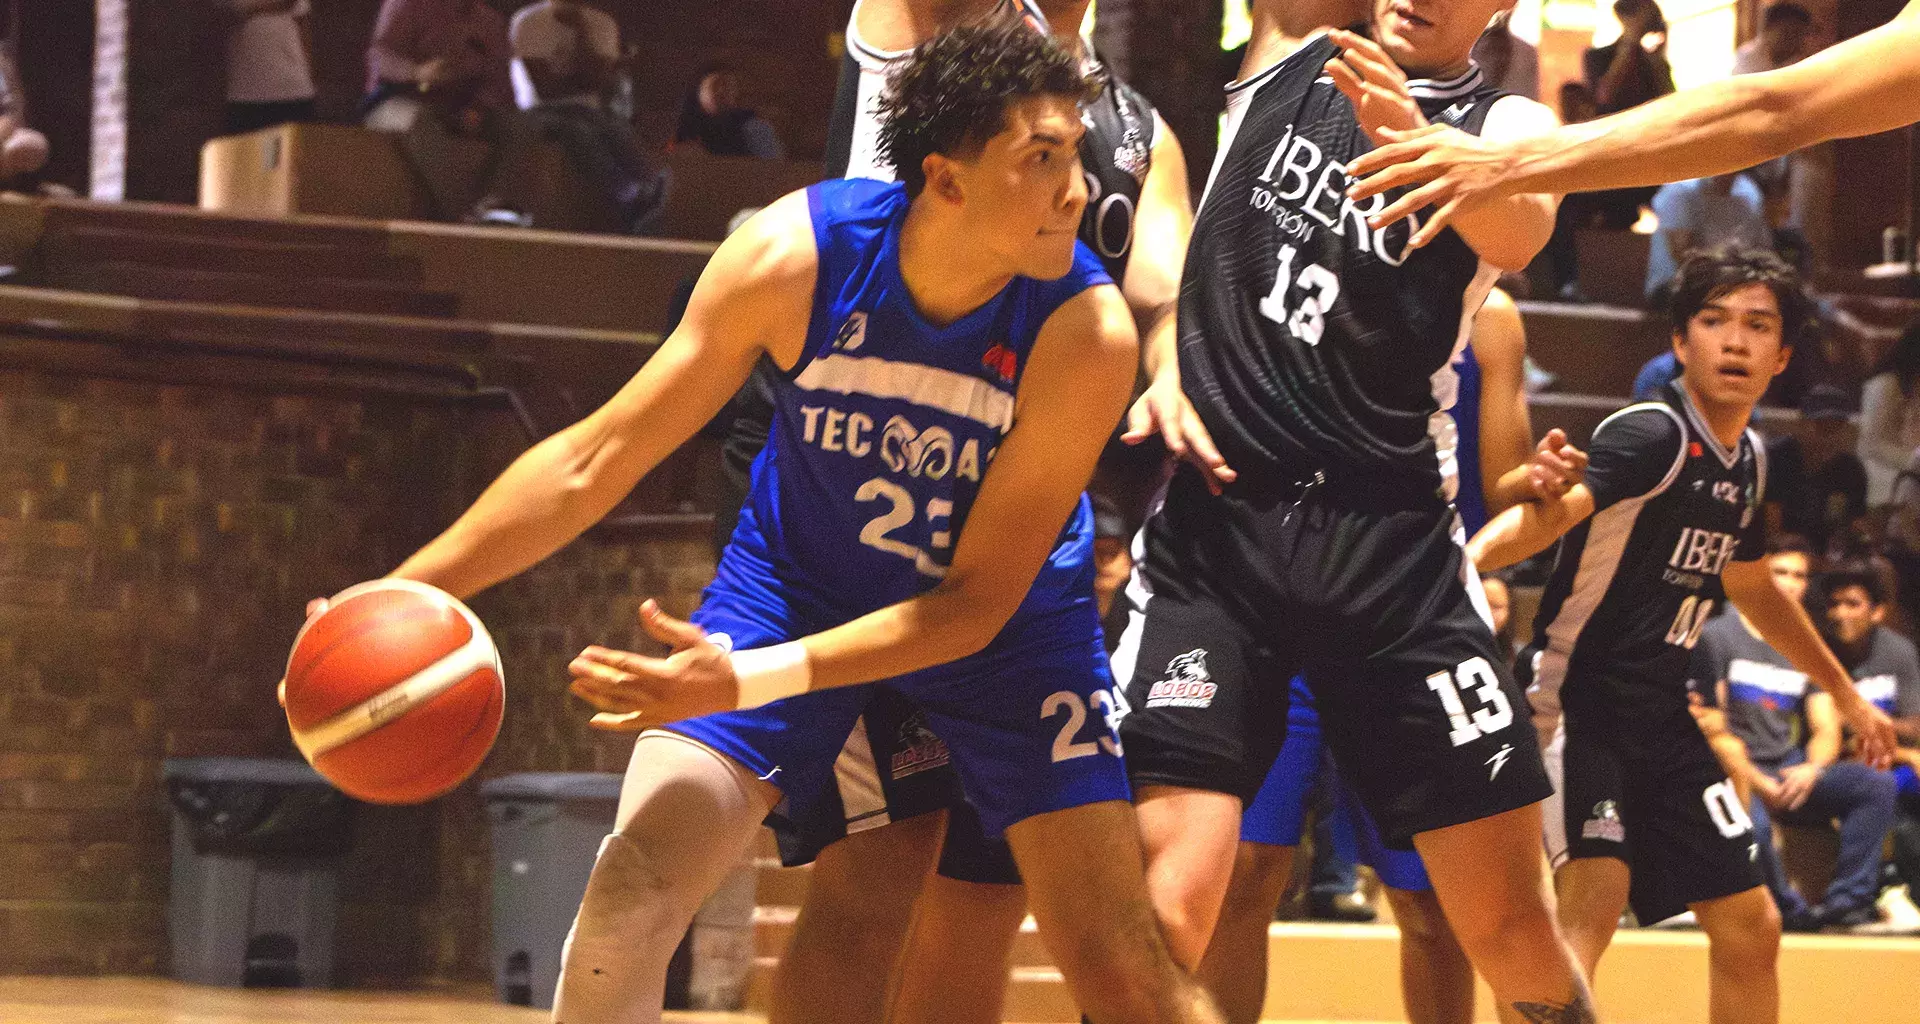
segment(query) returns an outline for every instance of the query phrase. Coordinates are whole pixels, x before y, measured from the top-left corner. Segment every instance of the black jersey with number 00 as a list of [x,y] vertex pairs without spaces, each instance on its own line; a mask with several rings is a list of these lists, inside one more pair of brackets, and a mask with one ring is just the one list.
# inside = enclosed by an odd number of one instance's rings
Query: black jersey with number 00
[[1560,540],[1554,568],[1536,617],[1536,635],[1528,653],[1539,653],[1530,693],[1538,713],[1563,708],[1570,713],[1611,718],[1685,720],[1690,655],[1716,606],[1725,599],[1720,575],[1730,561],[1751,561],[1764,556],[1764,528],[1759,514],[1766,479],[1765,449],[1748,429],[1730,450],[1718,440],[1684,390],[1675,382],[1657,400],[1630,406],[1609,417],[1594,431],[1585,483],[1594,496],[1595,513]]
[[[1416,507],[1452,496],[1430,431],[1438,427],[1437,374],[1450,373],[1449,358],[1497,276],[1451,228],[1427,247],[1407,252],[1419,216],[1374,230],[1365,222],[1386,200],[1348,201],[1346,163],[1375,147],[1357,122],[1352,106],[1322,69],[1340,51],[1322,34],[1261,74],[1229,87],[1226,138],[1200,209],[1183,277],[1179,316],[1182,383],[1225,457],[1249,484],[1300,482],[1322,472],[1337,491],[1386,504]],[[1409,81],[1409,89],[1429,121],[1477,133],[1500,93],[1473,67],[1456,79]]]

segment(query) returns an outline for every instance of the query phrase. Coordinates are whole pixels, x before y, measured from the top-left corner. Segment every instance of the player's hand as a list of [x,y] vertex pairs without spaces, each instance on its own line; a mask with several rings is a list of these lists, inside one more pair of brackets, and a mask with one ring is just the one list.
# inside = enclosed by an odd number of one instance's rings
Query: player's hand
[[1528,463],[1528,483],[1535,495],[1544,501],[1561,498],[1575,485],[1583,482],[1588,460],[1587,453],[1568,443],[1564,430],[1553,428],[1541,439]]
[[1835,702],[1844,722],[1852,732],[1855,740],[1857,759],[1877,770],[1887,770],[1891,767],[1898,742],[1890,718],[1875,705],[1862,698],[1850,688],[1846,688],[1843,695],[1835,693]]
[[1819,766],[1803,763],[1785,769],[1780,775],[1776,805],[1785,810],[1798,810],[1809,797],[1822,772]]
[[1128,425],[1120,440],[1130,445],[1136,445],[1157,433],[1173,456],[1197,467],[1211,492],[1217,495],[1225,485],[1237,480],[1237,473],[1229,466],[1212,441],[1209,433],[1189,400],[1174,380],[1161,378],[1149,386],[1128,412]]
[[569,664],[570,691],[598,709],[589,725],[609,731],[634,732],[737,707],[739,698],[738,686],[727,651],[709,641],[701,628],[668,615],[651,599],[640,606],[639,620],[647,633],[673,650],[663,659],[590,645]]
[[[327,610],[330,605],[328,598],[321,597],[310,600],[305,607],[306,622],[310,622]],[[276,688],[276,694],[279,705],[284,709],[286,705],[286,681],[283,675]]]
[[1495,143],[1441,124],[1404,132],[1385,127],[1380,132],[1382,146],[1350,162],[1349,173],[1355,180],[1347,194],[1357,201],[1404,186],[1415,186],[1368,220],[1374,229],[1397,222],[1429,208],[1434,208],[1409,242],[1414,249],[1430,243],[1460,214],[1511,194],[1504,188],[1517,163],[1515,142]]
[[1428,123],[1408,89],[1406,75],[1377,42],[1346,30],[1333,29],[1328,38],[1343,51],[1325,65],[1325,70],[1354,107],[1359,123],[1376,145],[1390,141],[1384,132],[1389,130],[1403,132],[1425,127]]

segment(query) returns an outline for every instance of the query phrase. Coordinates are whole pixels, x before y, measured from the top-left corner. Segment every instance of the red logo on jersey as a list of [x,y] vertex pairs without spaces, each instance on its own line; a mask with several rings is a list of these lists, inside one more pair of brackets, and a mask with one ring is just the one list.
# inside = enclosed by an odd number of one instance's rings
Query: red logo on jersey
[[1002,380],[1009,383],[1013,381],[1018,369],[1016,355],[999,343],[994,343],[981,358],[983,367],[995,371]]
[[1698,441],[1690,442],[1689,449],[1689,456],[1695,458],[1702,457],[1704,453],[1702,446]]

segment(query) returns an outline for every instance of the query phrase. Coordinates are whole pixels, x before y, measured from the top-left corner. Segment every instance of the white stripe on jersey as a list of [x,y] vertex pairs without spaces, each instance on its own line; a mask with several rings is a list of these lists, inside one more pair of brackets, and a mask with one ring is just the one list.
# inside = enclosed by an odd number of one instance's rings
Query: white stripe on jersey
[[1596,437],[1615,419],[1636,411],[1657,409],[1673,419],[1684,440],[1677,447],[1673,464],[1659,485],[1647,493],[1609,506],[1593,515],[1572,584],[1547,631],[1547,643],[1540,655],[1528,695],[1535,712],[1535,726],[1545,732],[1559,719],[1561,710],[1560,690],[1565,680],[1568,662],[1583,629],[1606,596],[1638,517],[1647,502],[1667,491],[1686,464],[1686,428],[1678,413],[1665,403],[1648,402],[1631,405],[1608,417],[1593,431]]
[[[1540,737],[1543,765],[1549,778],[1553,791],[1543,805],[1544,845],[1551,869],[1557,870],[1569,860],[1569,841],[1565,800],[1565,774],[1564,769],[1566,740],[1563,722],[1556,719]],[[1536,679],[1544,652],[1536,652]]]
[[906,401],[966,418],[1004,433],[1012,426],[1016,398],[981,379],[945,369],[875,357],[862,357],[833,353],[812,360],[794,382],[801,389]]
[[1458,372],[1453,368],[1470,340],[1474,320],[1500,276],[1500,269],[1481,259],[1476,274],[1463,294],[1462,315],[1454,347],[1447,360],[1432,375],[1430,387],[1437,409],[1429,418],[1428,433],[1433,442],[1442,483],[1441,494],[1449,503],[1456,498],[1460,485],[1458,425],[1450,413],[1458,398]]
[[1727,681],[1730,687],[1736,685],[1750,687],[1764,692],[1797,699],[1803,697],[1807,691],[1808,679],[1806,674],[1793,669],[1745,658],[1734,658],[1729,661],[1727,672]]
[[1897,678],[1891,674],[1880,674],[1856,680],[1854,684],[1857,693],[1865,700],[1883,706],[1890,705],[1897,697]]

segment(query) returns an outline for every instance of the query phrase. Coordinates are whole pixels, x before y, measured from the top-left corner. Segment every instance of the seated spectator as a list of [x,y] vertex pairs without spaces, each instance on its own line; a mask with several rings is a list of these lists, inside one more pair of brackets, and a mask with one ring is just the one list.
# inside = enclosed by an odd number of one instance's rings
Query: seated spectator
[[46,136],[26,125],[26,98],[12,54],[11,44],[0,43],[0,187],[39,171],[49,158],[49,148]]
[[1114,600],[1131,576],[1133,564],[1130,548],[1131,532],[1125,519],[1113,501],[1104,495],[1094,493],[1091,497],[1095,528],[1094,553],[1095,580],[1094,585],[1097,607],[1101,617],[1105,641],[1109,655],[1115,650],[1128,619],[1128,603]]
[[[1603,116],[1635,107],[1675,91],[1671,68],[1666,56],[1666,25],[1663,14],[1655,0],[1616,0],[1612,8],[1622,27],[1621,36],[1613,43],[1587,50],[1583,56],[1585,80],[1595,100],[1597,114]],[[1590,194],[1603,217],[1603,226],[1611,230],[1627,230],[1637,221],[1640,207],[1650,201],[1655,191],[1651,188],[1619,189]]]
[[685,97],[675,137],[675,144],[698,144],[710,154],[718,156],[743,156],[773,160],[784,159],[783,148],[772,127],[752,110],[741,106],[738,80],[729,66],[715,61],[704,68]]
[[303,23],[310,13],[309,0],[220,0],[233,22],[228,36],[226,130],[230,134],[245,133],[288,122],[316,120],[315,87],[308,57]]
[[1762,20],[1761,33],[1737,47],[1731,72],[1737,75],[1754,73],[1777,69],[1797,62],[1813,53],[1813,19],[1808,9],[1788,0],[1766,7]]
[[616,83],[621,50],[618,26],[609,14],[575,0],[543,0],[518,10],[510,27],[510,41],[516,62],[523,68],[533,91],[528,113],[542,135],[559,143],[573,169],[591,189],[607,197],[626,231],[642,234],[663,205],[665,182],[663,173],[652,168],[642,153],[630,124],[613,112],[608,101]]
[[[1813,257],[1811,264],[1824,266],[1831,246],[1834,163],[1832,146],[1822,145],[1803,149],[1755,168],[1752,173],[1767,195],[1776,225],[1805,237]],[[1732,73],[1747,74],[1773,70],[1794,64],[1817,51],[1814,20],[1807,9],[1794,2],[1779,2],[1765,9],[1761,33],[1737,49]]]
[[[423,179],[443,218],[462,217],[477,222],[524,226],[532,222],[525,212],[531,188],[532,127],[513,106],[508,68],[510,54],[505,19],[481,0],[383,0],[368,53],[368,91],[363,103],[364,123],[368,128],[400,134],[408,160]],[[461,182],[449,176],[451,139],[460,136],[483,137],[491,146],[478,198]]]
[[1826,548],[1828,540],[1866,515],[1866,469],[1848,446],[1847,429],[1850,402],[1846,394],[1835,386],[1824,384],[1812,386],[1800,404],[1801,432],[1780,434],[1767,438],[1768,477],[1765,495],[1769,534],[1790,533],[1810,538],[1817,550]]
[[[1763,641],[1737,609],[1730,608],[1709,623],[1696,647],[1692,672],[1697,692],[1717,706],[1718,713],[1696,713],[1732,777],[1752,794],[1749,802],[1761,871],[1781,910],[1784,928],[1813,932],[1827,926],[1854,926],[1875,922],[1882,847],[1893,820],[1895,783],[1891,774],[1842,757],[1843,729],[1831,699]],[[1830,614],[1830,641],[1866,696],[1892,687],[1895,674],[1906,674],[1920,687],[1920,663],[1911,644],[1865,620]],[[1838,819],[1841,848],[1832,881],[1818,903],[1811,906],[1789,883],[1773,839],[1772,822],[1823,829]],[[1776,584],[1791,597],[1805,595],[1811,556],[1801,543],[1779,545],[1768,561]],[[1850,602],[1871,595],[1877,605],[1878,581],[1869,571],[1850,571],[1829,577],[1827,594]],[[1744,756],[1716,734],[1722,729],[1744,747]]]
[[1916,378],[1920,378],[1920,321],[1913,323],[1900,335],[1874,374],[1863,384],[1861,404],[1862,422],[1857,451],[1868,473],[1868,506],[1879,511],[1892,505],[1894,483],[1920,447],[1920,395],[1916,395]]
[[1681,259],[1690,250],[1729,247],[1771,249],[1774,242],[1764,209],[1764,196],[1757,184],[1745,174],[1736,173],[1668,184],[1658,189],[1652,201],[1659,223],[1651,243],[1645,289],[1648,299],[1659,302]]
[[1511,9],[1497,13],[1474,45],[1471,57],[1482,69],[1487,81],[1501,91],[1538,100],[1540,95],[1539,53],[1536,46],[1517,36],[1511,31]]

